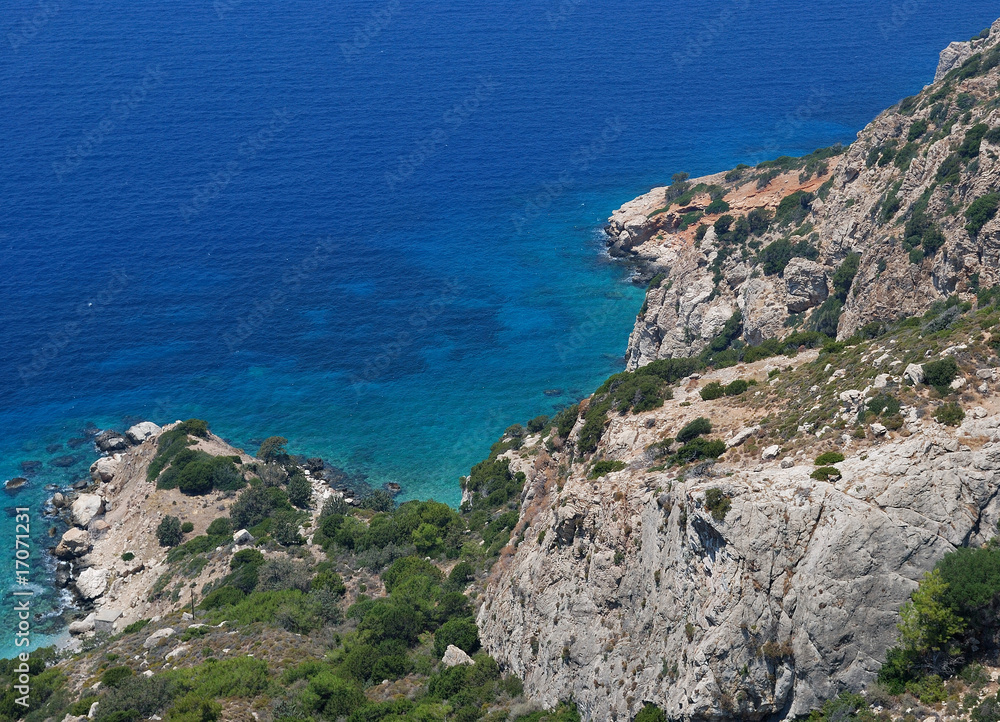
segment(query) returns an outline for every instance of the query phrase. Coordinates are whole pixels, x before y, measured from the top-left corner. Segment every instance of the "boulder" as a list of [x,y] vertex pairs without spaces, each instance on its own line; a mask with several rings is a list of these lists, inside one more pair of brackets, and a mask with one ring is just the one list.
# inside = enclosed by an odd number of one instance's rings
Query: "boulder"
[[742,444],[753,435],[759,431],[760,427],[758,426],[754,426],[745,428],[738,432],[732,437],[726,441],[726,448],[732,448]]
[[885,436],[887,432],[887,427],[881,424],[877,423],[873,423],[869,426],[873,434],[878,437]]
[[794,461],[789,458],[784,458],[780,463],[780,468],[785,469],[794,468]]
[[876,376],[873,382],[873,388],[878,389],[885,389],[889,384],[891,378],[889,374],[883,373]]
[[134,425],[127,430],[126,437],[135,444],[140,444],[149,438],[157,436],[161,433],[162,429],[154,423],[146,421]]
[[51,503],[55,508],[60,509],[66,507],[68,503],[64,495],[60,492],[56,492],[51,499]]
[[78,528],[73,528],[65,532],[61,540],[53,552],[54,556],[60,559],[72,559],[84,555],[90,550],[91,546],[89,535],[85,530]]
[[191,648],[187,645],[180,645],[164,656],[166,660],[169,660],[184,654]]
[[15,477],[4,482],[4,489],[7,493],[12,495],[16,494],[29,483],[27,478],[22,477]]
[[776,459],[780,452],[780,446],[776,445],[772,445],[767,447],[763,450],[761,458],[764,460],[771,460]]
[[100,433],[95,438],[95,443],[99,450],[105,453],[110,453],[127,450],[129,444],[125,436],[117,432],[108,430]]
[[802,258],[793,258],[784,269],[784,276],[787,292],[786,307],[790,313],[798,313],[819,305],[828,297],[829,292],[825,267],[817,262]]
[[93,494],[82,494],[72,503],[72,513],[73,523],[81,527],[87,527],[93,519],[104,510],[104,501],[100,496]]
[[908,380],[915,385],[923,383],[924,379],[924,372],[922,366],[910,363],[903,372],[904,379]]
[[245,529],[237,530],[233,535],[233,541],[237,544],[249,544],[255,539],[250,532]]
[[960,66],[971,57],[974,52],[971,41],[957,41],[949,44],[946,48],[942,50],[939,56],[939,61],[934,80],[936,82],[942,79],[953,69]]
[[109,574],[106,570],[95,568],[88,568],[81,573],[75,581],[76,588],[81,597],[88,600],[100,597],[106,591]]
[[958,390],[962,388],[966,385],[967,381],[964,376],[959,376],[952,381],[949,385],[952,390]]
[[68,630],[71,635],[79,635],[95,630],[95,614],[91,614],[83,620],[74,621],[69,625]]
[[442,664],[446,667],[454,667],[460,665],[474,665],[474,660],[465,652],[454,645],[448,645],[442,659]]
[[101,482],[109,482],[113,479],[119,468],[121,463],[120,457],[101,457],[91,465],[90,470],[91,477],[96,481]]
[[158,647],[164,644],[166,640],[176,633],[174,629],[169,627],[166,627],[155,632],[148,637],[143,644],[143,648],[148,649]]

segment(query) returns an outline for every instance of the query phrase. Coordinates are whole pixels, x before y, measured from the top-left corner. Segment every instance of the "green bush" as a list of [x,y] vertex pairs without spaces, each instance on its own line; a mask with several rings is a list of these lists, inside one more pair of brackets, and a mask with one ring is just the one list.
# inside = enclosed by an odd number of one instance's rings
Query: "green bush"
[[228,537],[232,535],[233,531],[230,519],[225,517],[220,517],[211,522],[206,531],[206,535],[220,537],[218,536]]
[[705,459],[715,459],[722,455],[726,450],[725,443],[719,440],[710,441],[703,438],[696,438],[681,447],[672,457],[672,462],[683,464]]
[[717,381],[713,381],[708,384],[699,391],[701,398],[706,401],[715,400],[724,396],[725,394],[725,388]]
[[811,204],[815,198],[814,194],[802,191],[797,191],[782,199],[776,211],[775,218],[775,222],[780,225],[792,224],[797,225],[803,221],[810,211]]
[[637,714],[632,722],[667,722],[668,719],[666,715],[661,709],[650,703],[645,703],[643,707]]
[[549,417],[546,415],[538,415],[527,422],[527,431],[532,434],[542,432],[546,427],[546,425],[549,421]]
[[177,517],[171,516],[166,516],[159,524],[156,531],[157,536],[160,546],[173,547],[180,543],[183,536],[181,522]]
[[594,479],[599,478],[609,473],[620,471],[626,467],[625,462],[614,460],[602,460],[595,463],[588,478]]
[[723,198],[718,198],[711,201],[704,211],[706,215],[712,215],[729,212],[730,206]]
[[965,418],[965,412],[958,403],[952,402],[941,405],[935,412],[935,418],[938,422],[948,426],[959,426]]
[[781,274],[793,257],[792,244],[789,239],[781,239],[771,243],[760,251],[758,259],[762,265],[765,275],[774,275]]
[[1000,194],[996,193],[990,193],[979,198],[972,202],[966,211],[965,216],[968,222],[965,227],[971,236],[976,236],[985,225],[995,217],[1000,206]]
[[104,671],[101,677],[102,684],[108,687],[118,687],[126,679],[133,676],[134,672],[130,667],[124,666],[112,667]]
[[128,551],[121,554],[121,559],[126,562],[132,561],[135,557],[135,553]]
[[472,617],[452,619],[446,622],[435,632],[434,641],[435,654],[440,658],[444,653],[449,645],[453,645],[470,654],[476,651],[479,645],[478,630],[475,621]]
[[288,460],[288,454],[286,447],[288,441],[285,437],[277,436],[272,436],[265,439],[261,444],[256,457],[266,462],[274,462],[283,463]]
[[302,509],[307,509],[311,507],[312,495],[312,488],[306,477],[301,473],[295,473],[290,478],[287,485],[287,491],[290,503],[296,507]]
[[744,393],[749,387],[750,385],[746,380],[738,379],[733,381],[725,387],[725,396],[738,396]]
[[213,590],[204,597],[198,607],[207,610],[211,610],[238,604],[245,598],[246,594],[241,590],[231,586],[225,586]]
[[950,384],[958,376],[959,370],[957,363],[953,357],[948,356],[940,360],[924,364],[922,368],[924,373],[924,382],[928,385],[933,386],[940,390],[946,391]]
[[724,520],[726,515],[731,508],[731,500],[721,489],[715,488],[709,488],[705,494],[705,505],[715,520],[720,522]]
[[825,466],[816,469],[810,474],[811,478],[822,481],[827,481],[832,478],[838,478],[841,476],[841,472],[837,468],[830,466]]
[[194,524],[191,522],[183,522],[181,526],[181,531],[185,534],[190,533],[194,531]]
[[822,454],[815,459],[815,464],[818,466],[829,466],[844,461],[845,457],[844,455],[838,452],[827,452]]
[[678,433],[676,437],[677,442],[684,444],[712,431],[713,427],[711,421],[704,417],[699,417],[685,425]]

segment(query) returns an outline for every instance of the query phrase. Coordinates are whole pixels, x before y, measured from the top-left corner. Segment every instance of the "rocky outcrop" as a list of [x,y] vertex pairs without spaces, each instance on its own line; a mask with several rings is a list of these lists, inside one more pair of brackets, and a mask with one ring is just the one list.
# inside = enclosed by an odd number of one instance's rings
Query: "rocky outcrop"
[[[555,486],[551,466],[514,459],[528,476],[519,545],[497,565],[478,617],[484,647],[505,667],[524,677],[526,693],[548,705],[572,696],[588,720],[631,719],[647,700],[663,707],[671,719],[701,720],[787,718],[804,714],[843,689],[861,690],[874,676],[896,637],[897,612],[923,575],[947,552],[961,545],[984,543],[1000,521],[1000,416],[970,419],[955,437],[936,424],[913,424],[914,435],[885,442],[876,454],[857,453],[839,465],[841,476],[824,483],[809,477],[815,466],[784,457],[777,444],[763,452],[764,465],[751,470],[736,463],[704,478],[653,471],[639,462],[664,419],[656,413],[612,421],[601,446],[629,467],[595,481],[579,471]],[[719,488],[732,502],[720,516],[707,508],[706,490]],[[746,430],[731,438],[750,438]],[[975,438],[975,450],[963,442]]]
[[[611,216],[606,230],[610,252],[633,259],[641,268],[640,279],[655,279],[628,343],[628,368],[633,369],[657,359],[698,354],[737,308],[743,316],[742,340],[752,345],[799,330],[819,327],[843,340],[866,324],[922,314],[935,302],[956,293],[970,301],[976,289],[1000,283],[1000,216],[989,219],[981,229],[967,226],[970,205],[1000,186],[1000,145],[990,129],[1000,128],[1000,66],[993,65],[1000,50],[1000,21],[987,37],[952,45],[943,52],[936,83],[877,117],[849,148],[790,163],[739,169],[685,182],[689,192],[659,187],[623,206]],[[859,270],[833,297],[835,273],[850,254],[859,254]],[[754,211],[772,215],[770,227],[751,227],[747,220]],[[935,224],[929,234],[921,217]],[[774,244],[767,261],[760,253]]]
[[92,600],[97,598],[104,594],[107,588],[109,578],[109,574],[107,570],[92,568],[88,568],[80,573],[74,582],[75,587],[80,597],[86,600]]
[[71,509],[73,523],[80,527],[87,527],[96,516],[103,512],[104,508],[104,501],[101,496],[93,494],[80,494],[73,503]]
[[161,427],[151,422],[146,421],[134,425],[127,430],[126,435],[129,440],[136,445],[142,443],[147,439],[157,437],[161,432]]
[[784,279],[788,296],[786,302],[786,307],[789,313],[799,313],[819,305],[826,300],[829,294],[826,269],[823,265],[803,258],[793,258],[784,269]]
[[53,552],[56,557],[64,560],[76,558],[84,555],[90,550],[91,544],[89,535],[85,530],[77,528],[72,528],[64,533],[59,543]]
[[118,432],[108,430],[102,432],[95,437],[95,443],[99,450],[105,453],[112,453],[126,450],[129,445],[127,438]]
[[103,482],[111,482],[121,463],[121,454],[116,454],[112,456],[101,457],[91,465],[90,470],[91,477],[96,481]]

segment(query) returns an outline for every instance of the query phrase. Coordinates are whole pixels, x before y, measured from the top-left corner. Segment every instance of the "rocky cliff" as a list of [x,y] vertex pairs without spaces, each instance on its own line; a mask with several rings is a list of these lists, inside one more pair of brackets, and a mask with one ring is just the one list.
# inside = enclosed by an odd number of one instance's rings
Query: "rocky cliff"
[[[1000,24],[995,24],[989,37],[951,45],[943,53],[935,82],[878,117],[845,149],[829,149],[799,159],[786,158],[655,189],[614,212],[607,229],[612,253],[638,259],[653,283],[628,345],[628,368],[636,368],[653,360],[698,353],[737,310],[742,314],[744,340],[752,345],[800,327],[816,327],[846,339],[866,324],[925,311],[933,301],[954,293],[966,294],[1000,280],[1000,228],[993,193],[1000,184],[1000,67]],[[848,297],[837,298],[833,275],[850,254],[860,254],[860,270]]]
[[[896,637],[897,612],[923,575],[947,552],[960,545],[979,545],[994,535],[1000,515],[1000,395],[995,394],[993,367],[977,368],[991,352],[950,349],[968,370],[954,382],[969,413],[958,429],[937,423],[930,414],[941,402],[924,387],[908,386],[902,371],[930,350],[912,338],[855,347],[848,358],[808,351],[794,359],[768,360],[684,379],[661,408],[638,414],[611,415],[593,458],[572,452],[584,424],[581,418],[565,443],[528,439],[520,452],[508,452],[514,466],[527,474],[519,542],[495,568],[479,617],[485,648],[524,679],[527,692],[550,704],[573,697],[586,719],[631,719],[646,701],[661,706],[673,720],[789,718],[806,713],[842,690],[862,690],[874,677]],[[681,428],[699,416],[712,420],[714,437],[727,442],[719,461],[678,467],[656,462]],[[887,394],[903,401],[895,422],[857,424],[874,397]],[[759,384],[735,399],[703,400],[698,392],[714,380],[726,385],[739,378]],[[831,449],[847,456],[830,478],[817,478],[814,457]],[[621,462],[602,477],[596,460]]]
[[[937,560],[960,545],[981,545],[995,535],[1000,514],[1000,395],[996,387],[997,312],[990,297],[975,293],[1000,282],[1000,224],[994,192],[1000,180],[1000,21],[989,36],[948,48],[934,84],[881,115],[849,146],[692,180],[680,177],[615,211],[608,228],[611,252],[639,260],[651,285],[628,346],[628,372],[579,405],[579,417],[568,433],[531,436],[505,455],[527,477],[517,532],[484,590],[478,620],[485,649],[524,679],[526,693],[549,704],[572,697],[586,719],[630,720],[647,702],[661,706],[672,720],[793,718],[845,690],[860,691],[873,680],[897,634],[898,610]],[[647,364],[712,349],[738,351],[809,328],[848,342],[790,355],[684,376],[658,403],[649,403]],[[683,457],[674,438],[695,418],[709,419],[718,458]],[[927,363],[955,358],[958,374],[933,390],[923,383]],[[825,451],[845,457],[833,467],[813,463]],[[615,388],[634,388],[635,398],[615,398]],[[591,411],[608,408],[604,422]]]

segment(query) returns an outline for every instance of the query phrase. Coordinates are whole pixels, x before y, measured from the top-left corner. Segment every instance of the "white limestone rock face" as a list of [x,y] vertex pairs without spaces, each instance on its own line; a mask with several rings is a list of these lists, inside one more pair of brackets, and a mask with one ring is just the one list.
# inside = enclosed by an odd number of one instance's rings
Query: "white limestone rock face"
[[825,268],[822,264],[802,258],[793,258],[784,269],[784,276],[788,297],[786,303],[787,310],[791,313],[801,312],[818,305],[825,301],[829,293]]
[[104,508],[104,502],[101,496],[92,494],[81,494],[73,503],[71,509],[72,513],[73,523],[80,527],[87,527],[96,516],[103,512]]
[[[898,611],[922,577],[945,553],[963,544],[983,544],[1000,519],[1000,443],[992,442],[967,452],[949,431],[929,429],[904,440],[884,441],[878,454],[850,457],[840,464],[841,482],[811,480],[812,465],[737,471],[733,476],[680,481],[665,472],[651,475],[646,469],[624,470],[597,486],[582,474],[570,476],[559,493],[535,489],[525,534],[508,563],[498,566],[484,593],[478,621],[484,648],[506,669],[524,678],[526,695],[547,705],[573,697],[586,720],[632,719],[646,700],[663,707],[670,719],[790,719],[806,713],[844,689],[861,690],[877,675],[887,649],[895,643]],[[706,489],[720,487],[733,505],[721,522],[703,508]],[[976,421],[977,429],[996,428],[999,417]],[[611,504],[608,483],[619,491]]]

